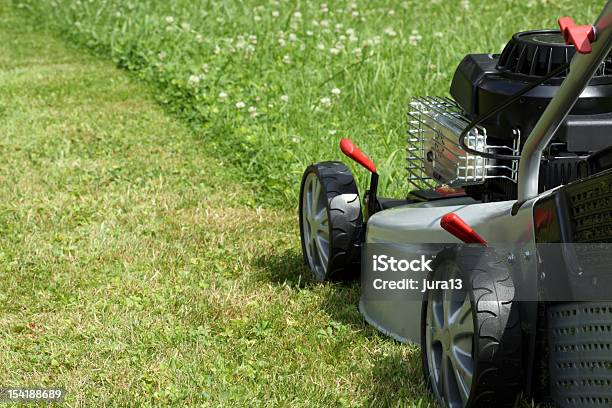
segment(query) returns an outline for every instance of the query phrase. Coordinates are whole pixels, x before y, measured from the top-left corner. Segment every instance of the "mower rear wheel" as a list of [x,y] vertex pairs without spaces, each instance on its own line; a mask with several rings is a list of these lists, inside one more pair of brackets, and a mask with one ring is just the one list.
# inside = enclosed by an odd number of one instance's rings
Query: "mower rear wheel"
[[299,217],[302,248],[305,262],[313,274],[314,278],[320,281],[350,279],[359,273],[360,245],[362,226],[361,207],[357,187],[352,174],[347,166],[340,162],[321,162],[309,166],[304,173],[301,184],[300,195]]
[[453,251],[451,256],[443,256],[443,260],[439,261],[430,278],[437,281],[461,279],[462,289],[429,290],[423,308],[422,354],[425,378],[439,403],[447,408],[513,407],[522,388],[521,337],[517,305],[514,301],[514,288],[508,268],[487,250],[478,248],[464,248],[460,251]]

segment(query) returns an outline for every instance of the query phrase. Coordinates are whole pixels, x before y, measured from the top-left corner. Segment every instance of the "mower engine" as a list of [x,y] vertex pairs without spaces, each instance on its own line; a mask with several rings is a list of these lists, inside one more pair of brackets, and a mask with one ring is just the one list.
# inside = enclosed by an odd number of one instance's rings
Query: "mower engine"
[[[408,145],[408,181],[418,189],[433,188],[442,185],[465,189],[466,193],[475,199],[484,202],[512,200],[517,198],[518,161],[486,158],[465,152],[460,145],[459,136],[469,123],[498,106],[530,84],[536,82],[569,62],[575,53],[575,47],[566,45],[560,32],[555,30],[539,30],[516,33],[501,54],[472,54],[465,57],[455,72],[450,91],[453,99],[436,97],[418,98],[410,102]],[[540,190],[544,191],[590,175],[587,159],[590,155],[612,145],[612,58],[608,57],[601,66],[550,143],[542,159],[540,173]],[[516,103],[485,120],[466,135],[465,140],[467,147],[481,152],[515,156],[519,156],[523,145],[548,104],[556,93],[567,73],[564,71],[527,93]]]

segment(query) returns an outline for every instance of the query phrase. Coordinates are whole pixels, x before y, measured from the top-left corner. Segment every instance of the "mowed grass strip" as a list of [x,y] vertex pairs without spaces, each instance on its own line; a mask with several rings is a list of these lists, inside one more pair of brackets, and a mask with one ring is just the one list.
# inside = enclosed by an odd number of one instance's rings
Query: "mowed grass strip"
[[310,281],[301,261],[295,211],[256,208],[254,194],[236,181],[240,176],[230,167],[208,155],[208,144],[159,108],[149,91],[109,64],[67,47],[47,33],[34,31],[6,6],[0,6],[0,277],[0,386],[64,387],[68,392],[65,406],[395,406],[427,406],[430,402],[421,383],[418,351],[385,338],[364,324],[357,311],[358,285],[318,284]]

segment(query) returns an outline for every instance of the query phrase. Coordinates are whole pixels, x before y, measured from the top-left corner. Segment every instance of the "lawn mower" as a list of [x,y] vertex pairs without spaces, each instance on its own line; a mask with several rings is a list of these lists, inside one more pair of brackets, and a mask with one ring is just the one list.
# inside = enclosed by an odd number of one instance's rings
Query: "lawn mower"
[[523,397],[563,407],[612,407],[612,135],[612,2],[608,2],[594,25],[576,25],[570,17],[559,18],[560,29],[528,31],[515,34],[500,54],[468,54],[457,67],[450,89],[450,97],[419,97],[408,103],[407,181],[411,189],[405,198],[379,198],[377,166],[348,139],[341,139],[340,150],[371,173],[369,187],[361,195],[350,169],[341,162],[330,161],[313,164],[306,169],[300,186],[299,221],[304,259],[316,280],[341,280],[361,276],[360,311],[368,323],[396,340],[421,346],[424,379],[438,403],[445,407],[512,407]]

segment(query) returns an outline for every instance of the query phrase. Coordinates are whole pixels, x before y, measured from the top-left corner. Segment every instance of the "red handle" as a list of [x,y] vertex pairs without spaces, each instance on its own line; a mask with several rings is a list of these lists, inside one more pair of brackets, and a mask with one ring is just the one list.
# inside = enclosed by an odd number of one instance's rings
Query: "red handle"
[[442,218],[440,222],[441,227],[465,243],[475,243],[487,246],[486,242],[462,219],[456,213],[447,213]]
[[342,138],[340,142],[340,147],[343,153],[347,156],[361,165],[373,173],[376,173],[376,166],[353,142],[346,138]]
[[558,21],[562,35],[567,45],[574,45],[578,53],[584,54],[588,54],[592,52],[592,47],[591,43],[595,41],[595,31],[593,26],[584,25],[582,26],[577,26],[571,17],[561,17]]

